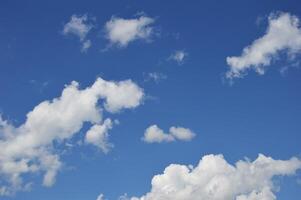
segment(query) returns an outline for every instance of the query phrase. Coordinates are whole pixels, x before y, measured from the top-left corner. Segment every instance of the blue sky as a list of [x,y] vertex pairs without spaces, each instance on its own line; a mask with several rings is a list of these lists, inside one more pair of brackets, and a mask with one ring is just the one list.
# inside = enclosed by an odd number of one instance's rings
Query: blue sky
[[[268,157],[261,158],[272,177],[262,177],[254,182],[265,180],[271,184],[250,186],[245,182],[246,188],[235,187],[234,193],[221,194],[223,199],[249,200],[254,195],[260,200],[267,194],[266,200],[274,199],[269,192],[273,192],[277,199],[297,200],[301,195],[300,159],[289,160],[293,157],[300,158],[301,106],[301,72],[300,68],[301,36],[301,4],[298,0],[278,1],[189,1],[88,1],[5,1],[0,2],[0,114],[0,148],[4,153],[0,154],[0,194],[3,187],[1,199],[61,200],[71,199],[75,200],[102,199],[114,200],[127,193],[127,199],[144,198],[149,200],[159,199],[157,195],[163,195],[162,199],[177,199],[167,194],[163,186],[170,187],[177,183],[196,188],[198,194],[190,193],[181,197],[183,191],[176,187],[172,190],[178,199],[203,199],[218,200],[218,197],[209,197],[203,189],[210,186],[199,182],[193,184],[181,178],[164,182],[160,178],[157,184],[150,185],[152,178],[159,174],[173,177],[172,172],[163,172],[172,163],[183,166],[194,165],[190,175],[197,169],[198,163],[205,155],[213,154],[212,160],[221,159],[217,155],[222,154],[229,166],[240,160],[251,166],[260,163],[255,161],[260,153]],[[96,97],[99,104],[90,110],[79,100],[82,93],[65,100],[61,97],[62,108],[58,109],[51,100],[61,96],[63,90],[72,88],[76,91],[88,90],[93,85],[98,88],[96,96],[83,97],[81,101]],[[47,165],[42,161],[45,156],[58,156],[60,165],[51,184],[43,184],[44,175],[54,164]],[[23,134],[31,138],[25,142],[37,141],[36,145],[25,145],[21,152],[11,152],[12,147]],[[21,165],[20,160],[24,161],[26,167],[38,167],[29,172],[21,172],[6,163],[12,161],[18,169]],[[12,184],[11,178],[15,172],[23,182]],[[36,107],[41,108],[34,118],[26,115]],[[246,181],[251,177],[237,175],[242,169],[236,166],[236,175]],[[94,109],[98,110],[103,120],[95,120]],[[276,160],[283,160],[283,171],[273,169],[280,165]],[[232,185],[226,169],[222,168],[221,172]],[[105,129],[88,133],[92,126]],[[75,107],[69,116],[67,110],[68,104]],[[67,123],[55,126],[68,115]],[[104,125],[104,119],[110,119],[111,127]],[[70,85],[73,80],[80,84],[77,88]],[[41,101],[49,105],[49,110],[41,106]],[[225,181],[220,181],[217,186],[224,188]],[[82,47],[88,40],[91,46]],[[151,190],[157,187],[163,189],[159,191]],[[72,23],[72,16],[79,21]],[[80,126],[84,123],[78,132],[75,127]],[[147,129],[154,126],[158,129]],[[214,179],[203,180],[209,182]]]

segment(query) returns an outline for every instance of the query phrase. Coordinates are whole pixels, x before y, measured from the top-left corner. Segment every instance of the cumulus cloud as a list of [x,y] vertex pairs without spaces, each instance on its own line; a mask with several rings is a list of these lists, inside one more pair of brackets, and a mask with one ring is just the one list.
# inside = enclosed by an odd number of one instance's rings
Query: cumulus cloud
[[142,139],[144,141],[148,143],[155,143],[168,142],[172,142],[178,140],[184,141],[188,141],[192,140],[195,136],[195,133],[193,132],[189,129],[181,127],[170,127],[169,132],[170,133],[166,133],[156,125],[151,125],[151,126],[147,128]]
[[113,146],[112,144],[108,142],[108,131],[113,128],[113,124],[111,119],[107,119],[102,123],[104,124],[96,124],[91,127],[87,132],[85,138],[86,143],[94,144],[95,145],[99,147],[103,152],[107,153]]
[[108,81],[98,78],[91,87],[80,89],[78,83],[74,81],[63,89],[61,96],[50,101],[44,101],[39,104],[31,111],[26,115],[26,119],[24,123],[17,127],[0,117],[0,195],[7,195],[11,194],[18,190],[22,190],[29,187],[30,183],[23,183],[23,178],[25,174],[38,172],[44,173],[43,186],[50,186],[54,184],[56,176],[62,165],[59,154],[58,149],[55,149],[54,144],[59,144],[71,138],[80,131],[84,123],[92,125],[86,134],[85,142],[95,145],[106,153],[112,145],[108,141],[108,130],[112,128],[113,124],[110,119],[103,120],[103,111],[113,112],[117,112],[123,109],[128,109],[137,107],[141,102],[143,97],[143,90],[130,80],[122,81],[118,82]]
[[279,57],[279,53],[283,52],[287,53],[288,57],[292,59],[300,52],[301,48],[301,32],[299,19],[295,16],[288,13],[281,13],[279,14],[271,14],[268,20],[268,26],[265,35],[255,40],[251,45],[244,48],[241,56],[227,57],[227,63],[230,68],[226,75],[227,78],[240,78],[244,76],[248,70],[253,69],[259,74],[264,74],[267,66],[271,65],[271,62]]
[[169,56],[168,60],[172,60],[176,62],[180,65],[181,64],[183,64],[184,60],[188,55],[188,53],[186,51],[182,50],[178,50],[176,51]]
[[87,15],[81,15],[83,16],[77,15],[72,15],[69,22],[64,25],[63,30],[63,34],[66,35],[73,35],[78,37],[82,45],[81,50],[82,52],[86,52],[91,46],[91,41],[87,39],[86,38],[88,34],[91,30],[93,28],[93,24],[90,21],[92,20],[89,20]]
[[154,176],[151,183],[151,191],[140,197],[132,197],[126,199],[133,200],[198,200],[202,199],[211,200],[275,200],[276,198],[275,194],[276,188],[273,182],[273,179],[278,176],[287,176],[294,175],[297,170],[301,168],[301,160],[294,157],[288,160],[275,160],[272,158],[260,154],[257,159],[252,162],[245,160],[240,160],[234,165],[229,164],[222,155],[207,155],[202,158],[196,167],[176,164],[172,164],[167,167],[162,174]]
[[131,19],[127,19],[115,17],[111,17],[110,21],[106,22],[104,29],[106,38],[110,41],[110,45],[116,45],[119,47],[125,47],[131,42],[138,39],[143,40],[149,40],[151,37],[153,33],[153,28],[151,25],[156,21],[152,18],[144,16],[139,16],[141,17]]

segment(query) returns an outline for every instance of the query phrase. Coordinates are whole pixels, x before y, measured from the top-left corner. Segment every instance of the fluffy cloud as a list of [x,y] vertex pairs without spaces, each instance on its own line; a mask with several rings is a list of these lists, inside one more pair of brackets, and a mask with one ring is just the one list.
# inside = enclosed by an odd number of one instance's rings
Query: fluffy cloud
[[232,78],[243,77],[249,69],[253,69],[259,74],[264,74],[266,67],[270,65],[272,61],[276,59],[280,52],[285,52],[288,54],[289,58],[293,58],[296,54],[300,53],[301,47],[301,31],[299,21],[297,17],[288,13],[282,13],[278,14],[271,14],[269,18],[268,25],[265,35],[255,40],[251,45],[244,48],[241,56],[235,57],[227,57],[227,63],[230,67],[229,71],[225,74],[227,78]]
[[153,143],[170,142],[178,140],[184,141],[188,141],[192,140],[193,137],[195,137],[195,133],[194,133],[190,130],[186,128],[178,127],[170,127],[169,132],[170,133],[166,133],[156,125],[151,125],[151,126],[147,128],[142,139],[144,141],[148,143]]
[[122,109],[126,109],[133,108],[137,107],[141,102],[142,99],[144,95],[142,89],[140,88],[130,80],[126,80],[126,81],[115,82],[101,81],[97,81],[98,85],[101,89],[100,96],[106,99],[105,100],[104,106],[106,110],[113,113],[118,112]]
[[93,27],[93,25],[88,18],[88,16],[86,15],[79,16],[75,15],[72,15],[70,21],[64,25],[63,32],[64,35],[74,35],[78,37],[82,45],[81,51],[86,52],[91,45],[91,41],[86,39],[87,34],[88,34]]
[[80,131],[84,123],[88,123],[92,126],[88,131],[85,138],[87,143],[94,144],[106,153],[112,145],[108,141],[108,130],[112,128],[113,124],[110,119],[103,120],[102,114],[104,110],[111,112],[117,112],[123,109],[128,109],[137,107],[141,102],[143,97],[143,90],[130,80],[118,82],[106,81],[99,77],[90,88],[79,89],[79,84],[74,81],[63,90],[61,96],[50,101],[45,101],[39,104],[31,111],[27,115],[24,123],[16,127],[0,117],[0,194],[4,195],[8,195],[18,190],[23,190],[30,187],[30,183],[23,183],[23,175],[30,173],[40,172],[44,173],[43,185],[50,186],[54,184],[56,176],[62,165],[60,159],[58,150],[54,148],[53,143],[59,144],[73,137],[76,133]]
[[153,33],[153,27],[150,25],[154,23],[154,19],[144,16],[140,16],[139,18],[129,19],[125,19],[116,17],[112,17],[110,21],[108,21],[105,25],[105,31],[106,37],[110,42],[111,45],[116,45],[120,47],[125,47],[131,42],[135,40],[141,39],[144,40],[149,40]]
[[178,50],[176,51],[170,55],[170,58],[169,56],[168,60],[172,60],[177,62],[179,65],[182,64],[183,64],[184,60],[188,55],[188,53],[183,50]]
[[276,189],[273,182],[273,178],[277,176],[283,176],[294,175],[297,170],[301,168],[301,160],[294,157],[288,160],[275,160],[272,158],[260,154],[256,160],[252,162],[245,160],[240,160],[234,165],[229,164],[222,155],[206,155],[200,160],[198,165],[194,168],[190,166],[176,164],[172,164],[167,167],[162,174],[154,176],[151,183],[152,186],[151,191],[141,197],[126,198],[132,200],[198,200],[202,199],[211,200],[273,200],[277,199],[274,193]]
[[113,128],[113,124],[111,119],[107,119],[102,123],[104,124],[96,124],[91,127],[87,132],[85,138],[86,143],[94,144],[95,145],[102,149],[103,152],[107,153],[113,146],[112,144],[108,143],[108,131]]

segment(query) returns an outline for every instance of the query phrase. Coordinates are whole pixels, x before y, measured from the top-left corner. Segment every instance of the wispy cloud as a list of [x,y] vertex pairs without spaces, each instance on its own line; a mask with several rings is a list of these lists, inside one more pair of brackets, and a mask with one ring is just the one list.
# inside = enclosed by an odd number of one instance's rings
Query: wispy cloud
[[185,59],[188,55],[188,53],[186,51],[182,50],[178,50],[174,52],[168,57],[168,60],[171,60],[176,62],[180,65],[183,64]]
[[105,200],[104,197],[104,195],[103,194],[99,194],[96,200]]
[[153,82],[158,83],[162,80],[167,78],[167,76],[161,73],[157,72],[151,72],[147,74],[146,75],[144,81],[155,81]]

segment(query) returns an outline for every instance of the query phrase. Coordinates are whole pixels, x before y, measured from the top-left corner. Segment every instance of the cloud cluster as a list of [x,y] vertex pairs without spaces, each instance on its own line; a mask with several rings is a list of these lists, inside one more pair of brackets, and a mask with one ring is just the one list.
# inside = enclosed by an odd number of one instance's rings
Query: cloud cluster
[[108,141],[108,130],[112,128],[113,124],[111,119],[102,119],[103,110],[113,113],[126,109],[135,108],[140,104],[144,95],[143,90],[130,80],[122,81],[118,82],[108,81],[98,78],[91,87],[80,89],[78,83],[74,81],[63,89],[61,96],[50,101],[43,101],[27,114],[25,122],[17,127],[16,127],[0,117],[0,175],[1,179],[0,186],[0,195],[8,195],[13,193],[18,190],[24,190],[30,188],[30,182],[25,184],[23,180],[24,175],[37,172],[44,173],[43,186],[50,186],[54,184],[56,176],[62,165],[58,150],[54,148],[54,144],[59,144],[71,138],[80,131],[84,123],[90,124],[91,127],[86,134],[85,143],[94,144],[106,153],[112,145]]
[[125,198],[129,200],[198,200],[202,199],[211,200],[275,200],[276,198],[274,193],[276,189],[273,182],[273,178],[280,176],[285,176],[294,175],[298,169],[301,169],[301,160],[294,157],[288,160],[275,160],[272,158],[260,154],[257,159],[252,162],[248,160],[240,160],[234,165],[229,164],[222,155],[207,155],[202,158],[196,167],[176,164],[172,164],[167,167],[162,174],[154,176],[151,183],[151,191],[141,197],[137,197]]
[[87,40],[86,37],[93,27],[93,25],[88,18],[88,16],[86,15],[79,16],[77,15],[72,15],[70,21],[64,25],[63,30],[63,34],[66,35],[73,35],[78,37],[82,45],[81,50],[82,52],[86,52],[91,46],[91,42],[88,38]]
[[166,133],[156,125],[152,125],[146,129],[143,137],[142,140],[148,143],[155,143],[168,142],[172,142],[178,140],[184,141],[188,141],[192,140],[195,136],[195,133],[193,132],[189,129],[181,127],[170,127],[169,132],[170,133]]
[[244,48],[241,56],[227,57],[227,63],[230,67],[229,71],[226,73],[226,77],[231,79],[243,77],[249,69],[253,69],[259,74],[264,74],[267,66],[271,64],[272,60],[276,60],[280,52],[286,52],[289,58],[293,58],[300,52],[301,48],[301,32],[299,19],[295,16],[288,13],[281,13],[279,14],[271,14],[269,18],[268,25],[265,35],[255,40],[251,45]]
[[169,56],[168,60],[172,60],[176,62],[180,65],[183,64],[184,60],[188,55],[188,53],[186,51],[182,50],[178,50],[176,51]]
[[116,45],[119,47],[125,47],[131,42],[138,39],[143,40],[149,40],[151,37],[153,33],[153,28],[151,25],[156,21],[152,18],[144,16],[140,16],[140,17],[132,19],[123,19],[125,18],[112,17],[110,21],[106,22],[105,27],[105,31],[106,37],[109,41],[111,46],[112,45]]

